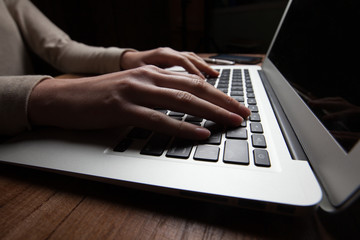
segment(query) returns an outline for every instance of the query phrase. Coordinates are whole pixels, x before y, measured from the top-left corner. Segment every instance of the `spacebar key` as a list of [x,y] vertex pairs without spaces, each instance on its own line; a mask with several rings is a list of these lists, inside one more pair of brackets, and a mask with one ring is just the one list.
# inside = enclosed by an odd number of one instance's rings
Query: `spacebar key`
[[249,165],[249,154],[248,145],[247,141],[239,140],[226,140],[225,144],[224,155],[223,161],[226,163],[241,164]]

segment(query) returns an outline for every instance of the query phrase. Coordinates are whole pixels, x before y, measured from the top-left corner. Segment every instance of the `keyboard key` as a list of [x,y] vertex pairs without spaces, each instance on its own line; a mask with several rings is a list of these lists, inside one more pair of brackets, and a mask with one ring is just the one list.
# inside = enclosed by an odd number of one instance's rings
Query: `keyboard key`
[[230,75],[230,69],[223,69],[222,74],[225,75]]
[[233,79],[233,81],[231,85],[233,86],[231,87],[242,87],[243,85],[241,80],[237,81],[238,80]]
[[192,122],[190,121],[188,122],[194,125],[201,126],[201,122]]
[[172,117],[183,117],[185,114],[181,112],[170,111],[168,115]]
[[182,121],[182,117],[170,116],[172,118],[177,120]]
[[217,78],[209,78],[208,77],[207,82],[213,86],[214,86],[217,80]]
[[253,134],[252,137],[252,143],[253,147],[255,147],[266,148],[266,144],[265,137],[263,135],[257,134]]
[[228,129],[226,133],[226,137],[232,139],[246,139],[248,138],[247,133],[247,132],[246,128],[238,127],[239,128]]
[[223,161],[226,163],[243,164],[248,165],[249,163],[249,154],[248,145],[247,141],[241,140],[226,140],[225,144],[224,155]]
[[191,115],[187,115],[186,119],[184,120],[187,122],[202,122],[203,118],[202,118],[195,116]]
[[231,91],[230,95],[233,96],[244,96],[244,92],[242,91]]
[[232,96],[236,101],[240,102],[244,102],[245,98],[244,100],[244,96]]
[[185,159],[189,158],[193,145],[193,141],[190,140],[178,139],[179,138],[175,139],[171,145],[171,146],[166,155],[167,157],[180,158]]
[[243,91],[243,87],[237,86],[233,86],[231,89],[231,90],[236,91]]
[[229,81],[230,78],[229,75],[221,75],[219,79],[221,81],[225,82]]
[[204,141],[204,143],[211,144],[219,145],[221,144],[222,134],[224,127],[211,121],[207,120],[204,124],[204,127],[208,129],[211,133],[210,137],[208,139]]
[[246,91],[248,93],[253,93],[253,89],[251,88],[247,88]]
[[250,129],[252,133],[263,133],[263,128],[261,123],[257,122],[254,122],[250,123]]
[[199,145],[196,149],[194,156],[194,159],[197,160],[210,161],[214,162],[218,161],[218,159],[220,148],[215,146],[207,145]]
[[258,107],[255,105],[248,105],[248,109],[249,108],[251,112],[258,112]]
[[162,109],[155,109],[157,108],[153,109],[164,114],[167,114],[168,110]]
[[119,143],[115,146],[114,151],[119,152],[124,152],[129,148],[133,141],[133,140],[129,138],[125,138],[121,140],[120,143]]
[[228,83],[219,83],[217,86],[217,88],[226,88],[227,89],[229,85]]
[[140,154],[157,156],[161,156],[169,142],[171,138],[171,137],[166,135],[157,133],[153,135],[145,146],[141,151]]
[[214,132],[216,133],[211,133],[210,137],[203,142],[206,144],[220,145],[221,144],[222,134],[221,132]]
[[226,88],[218,88],[218,90],[222,91],[224,93],[228,93],[228,89]]
[[251,105],[256,105],[257,103],[255,98],[248,98],[247,101],[248,104]]
[[249,121],[260,122],[261,121],[260,116],[258,113],[252,113],[249,118],[251,120]]
[[253,151],[254,155],[254,162],[256,166],[266,167],[270,167],[270,161],[267,150],[261,149],[256,149]]

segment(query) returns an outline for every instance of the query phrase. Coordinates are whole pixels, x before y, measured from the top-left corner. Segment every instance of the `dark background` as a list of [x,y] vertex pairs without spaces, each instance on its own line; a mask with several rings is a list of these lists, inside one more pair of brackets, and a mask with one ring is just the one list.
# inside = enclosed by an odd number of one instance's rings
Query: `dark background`
[[45,15],[74,39],[87,44],[99,46],[108,46],[129,47],[141,50],[145,50],[164,46],[168,46],[181,51],[207,52],[258,53],[265,53],[284,9],[286,0],[153,0],[133,0],[129,1],[109,0],[31,0]]
[[[75,40],[93,46],[113,46],[143,50],[147,50],[159,47],[170,47],[179,51],[190,51],[200,53],[265,53],[270,43],[284,10],[287,0],[150,0],[133,0],[129,1],[111,0],[31,0],[35,5],[53,22]],[[39,74],[58,75],[62,74],[32,53],[35,72]]]

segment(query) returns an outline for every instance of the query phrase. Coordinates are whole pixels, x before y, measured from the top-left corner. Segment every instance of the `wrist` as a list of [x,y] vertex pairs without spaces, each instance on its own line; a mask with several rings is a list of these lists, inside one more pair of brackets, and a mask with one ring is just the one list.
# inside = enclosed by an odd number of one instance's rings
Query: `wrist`
[[137,51],[132,49],[128,49],[130,50],[125,50],[122,54],[120,58],[120,68],[121,70],[125,70],[129,69],[134,68],[133,64],[134,60],[133,61],[135,54],[136,56]]

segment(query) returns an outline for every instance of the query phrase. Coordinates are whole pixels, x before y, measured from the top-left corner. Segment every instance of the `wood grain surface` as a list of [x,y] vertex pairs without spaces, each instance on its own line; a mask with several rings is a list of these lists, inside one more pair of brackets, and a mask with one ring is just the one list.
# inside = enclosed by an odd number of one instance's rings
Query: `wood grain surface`
[[352,212],[338,218],[331,217],[331,222],[328,215],[322,216],[318,213],[304,217],[291,217],[251,211],[192,200],[173,197],[102,183],[42,171],[4,164],[0,164],[0,239],[332,239],[359,236],[359,207]]

